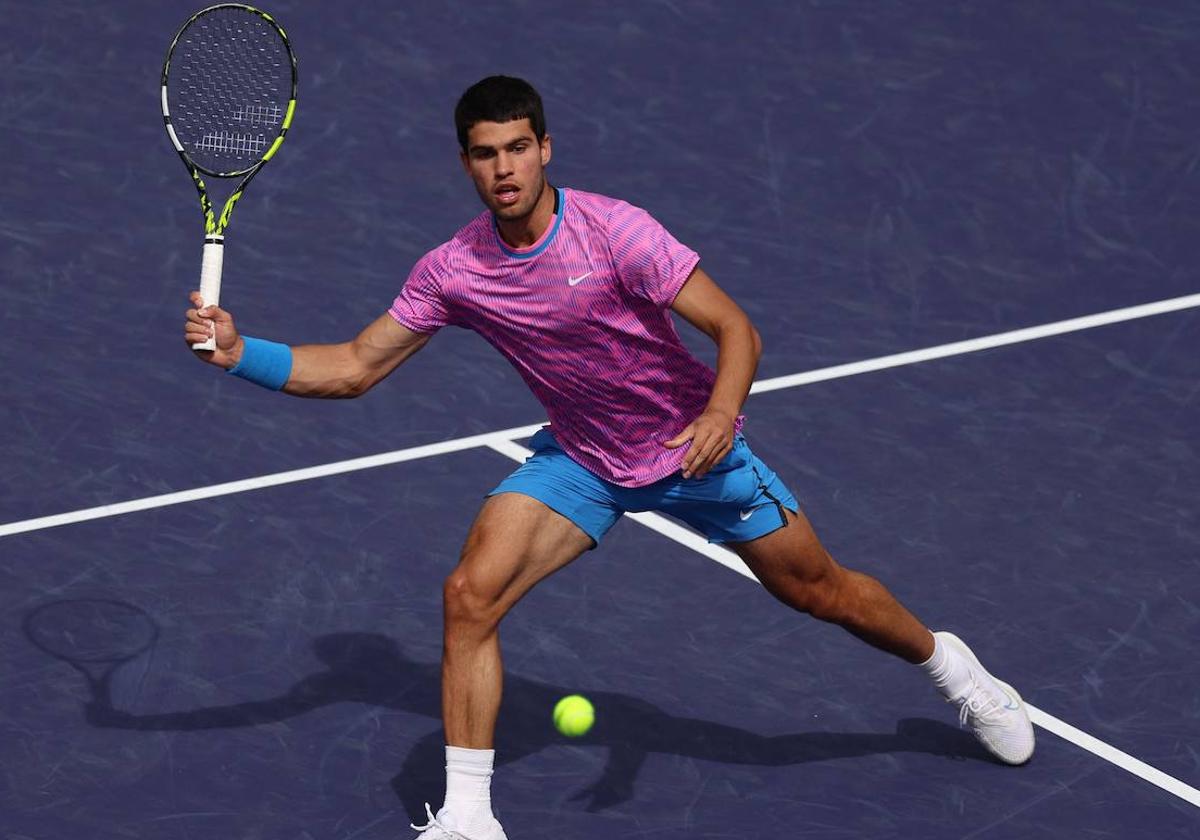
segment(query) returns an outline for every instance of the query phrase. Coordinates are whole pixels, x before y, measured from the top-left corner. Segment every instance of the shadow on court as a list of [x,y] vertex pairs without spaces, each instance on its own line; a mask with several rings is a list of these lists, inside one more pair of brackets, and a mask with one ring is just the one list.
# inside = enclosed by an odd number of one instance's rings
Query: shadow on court
[[[643,700],[613,692],[589,692],[597,710],[597,723],[587,735],[569,743],[607,748],[610,756],[600,777],[573,797],[591,811],[599,811],[632,798],[640,769],[651,752],[728,764],[779,766],[889,753],[924,753],[962,760],[992,761],[969,734],[950,725],[926,719],[902,719],[894,733],[813,732],[768,736],[724,724],[672,715]],[[315,638],[312,647],[327,669],[310,675],[279,696],[236,704],[154,714],[132,714],[116,709],[103,693],[94,693],[85,713],[89,722],[98,727],[151,731],[166,730],[188,731],[251,726],[284,720],[338,702],[357,702],[440,719],[440,665],[411,661],[391,638],[371,633],[338,633]],[[555,732],[549,720],[552,707],[569,689],[508,674],[497,742],[497,761],[501,766],[567,740]],[[443,736],[440,729],[420,740],[410,751],[391,785],[411,815],[422,814],[423,799],[444,788]]]

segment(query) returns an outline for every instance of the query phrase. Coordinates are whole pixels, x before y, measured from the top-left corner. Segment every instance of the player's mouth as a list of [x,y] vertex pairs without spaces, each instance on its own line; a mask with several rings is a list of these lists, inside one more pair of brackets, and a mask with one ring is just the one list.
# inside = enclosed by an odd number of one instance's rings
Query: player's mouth
[[520,194],[520,189],[514,184],[506,183],[502,183],[492,191],[498,203],[504,206],[510,206],[516,203]]

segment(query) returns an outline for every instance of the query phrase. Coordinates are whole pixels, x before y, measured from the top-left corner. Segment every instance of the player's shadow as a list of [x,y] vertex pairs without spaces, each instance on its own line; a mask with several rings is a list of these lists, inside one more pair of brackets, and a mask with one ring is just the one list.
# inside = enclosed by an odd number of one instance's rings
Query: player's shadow
[[[887,753],[914,752],[960,759],[991,760],[969,734],[946,724],[924,719],[902,719],[894,733],[842,733],[814,732],[769,736],[723,724],[671,715],[649,702],[615,692],[588,692],[599,712],[596,724],[585,737],[569,740],[573,744],[608,748],[610,756],[601,777],[576,794],[575,799],[585,801],[588,810],[598,811],[630,799],[639,771],[649,753],[663,753],[728,764],[778,766]],[[116,709],[103,698],[93,697],[86,715],[95,726],[141,730],[194,730],[248,726],[284,720],[339,701],[365,703],[440,719],[440,665],[408,660],[392,639],[374,633],[341,633],[315,638],[314,651],[327,669],[304,678],[281,696],[238,704],[153,714],[132,714]],[[553,729],[548,718],[555,702],[570,690],[507,673],[497,744],[497,760],[500,766],[567,740]],[[422,814],[424,801],[443,789],[444,739],[440,729],[417,742],[391,785],[410,813]]]

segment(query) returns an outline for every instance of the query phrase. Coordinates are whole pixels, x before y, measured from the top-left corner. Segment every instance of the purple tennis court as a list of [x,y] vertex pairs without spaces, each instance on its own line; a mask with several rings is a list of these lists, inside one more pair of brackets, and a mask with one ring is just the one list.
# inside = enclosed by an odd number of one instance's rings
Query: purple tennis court
[[[791,488],[834,557],[881,580],[931,626],[955,631],[1030,704],[1039,742],[1032,762],[1016,769],[993,760],[915,669],[774,601],[731,555],[666,517],[623,517],[599,547],[541,584],[503,621],[506,680],[491,796],[509,837],[613,838],[1182,838],[1200,835],[1200,337],[1199,10],[1189,3],[556,3],[271,4],[299,57],[298,107],[286,144],[248,189],[227,238],[223,300],[248,332],[292,344],[344,341],[389,307],[414,262],[480,211],[459,163],[451,109],[465,87],[493,72],[527,77],[542,93],[554,146],[552,184],[618,196],[652,212],[750,315],[766,347],[746,410],[745,438]],[[484,495],[513,470],[546,415],[512,367],[473,332],[450,328],[365,398],[349,401],[292,400],[204,368],[180,341],[183,311],[199,273],[201,223],[193,191],[162,129],[157,78],[170,36],[196,7],[182,2],[1,4],[0,306],[0,390],[0,838],[351,840],[407,838],[445,791],[440,692],[442,589]],[[579,692],[594,701],[597,724],[583,738],[566,739],[550,723],[555,700]],[[681,323],[685,343],[712,365],[712,342]]]

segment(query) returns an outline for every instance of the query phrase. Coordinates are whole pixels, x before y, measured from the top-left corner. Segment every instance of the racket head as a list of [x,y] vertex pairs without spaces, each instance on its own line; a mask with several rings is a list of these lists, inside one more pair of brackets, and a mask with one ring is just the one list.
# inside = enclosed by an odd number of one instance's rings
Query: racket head
[[133,659],[153,646],[159,637],[159,628],[149,614],[135,605],[110,599],[70,599],[44,603],[26,615],[22,626],[29,641],[45,653],[75,666],[115,664]]
[[168,136],[188,167],[214,177],[233,177],[250,174],[273,156],[286,134],[295,110],[297,74],[295,57],[287,34],[269,14],[246,4],[222,3],[197,12],[182,25],[169,47],[162,71],[161,104]]

